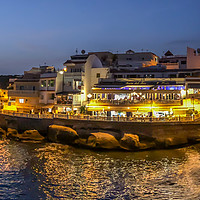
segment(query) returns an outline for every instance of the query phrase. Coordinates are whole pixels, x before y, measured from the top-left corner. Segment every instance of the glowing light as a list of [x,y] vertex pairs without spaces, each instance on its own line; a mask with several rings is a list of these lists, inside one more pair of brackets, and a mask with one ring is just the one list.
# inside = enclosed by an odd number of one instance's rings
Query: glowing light
[[89,99],[92,98],[92,94],[89,93],[87,96]]

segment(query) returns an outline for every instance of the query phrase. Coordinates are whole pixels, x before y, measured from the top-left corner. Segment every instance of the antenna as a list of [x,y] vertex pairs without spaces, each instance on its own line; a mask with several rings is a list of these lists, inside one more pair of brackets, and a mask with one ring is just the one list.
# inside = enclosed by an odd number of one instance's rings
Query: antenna
[[78,53],[78,48],[76,48],[76,56]]

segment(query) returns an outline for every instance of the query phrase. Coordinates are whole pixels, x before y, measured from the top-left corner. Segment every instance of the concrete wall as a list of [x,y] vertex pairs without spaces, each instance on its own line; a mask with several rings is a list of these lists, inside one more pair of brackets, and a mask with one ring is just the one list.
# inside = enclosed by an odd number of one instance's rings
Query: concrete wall
[[66,126],[78,129],[84,128],[85,129],[98,129],[103,130],[101,129],[110,130],[121,131],[125,133],[131,133],[139,135],[141,137],[160,138],[165,137],[191,137],[196,135],[200,133],[200,123],[198,122],[168,122],[167,123],[163,122],[158,122],[154,123],[148,122],[121,122],[99,121],[76,120],[58,119],[34,119],[19,117],[7,116],[0,114],[0,127],[7,128],[15,128],[21,131],[32,129],[36,129],[44,135],[47,134],[48,126],[53,124]]

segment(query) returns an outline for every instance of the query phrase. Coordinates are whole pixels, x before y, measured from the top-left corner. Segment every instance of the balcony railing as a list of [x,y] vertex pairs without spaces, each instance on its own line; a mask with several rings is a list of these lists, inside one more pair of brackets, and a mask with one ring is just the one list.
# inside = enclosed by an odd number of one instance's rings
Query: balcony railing
[[19,97],[38,97],[39,96],[39,92],[38,91],[30,90],[9,90],[8,92],[8,96]]
[[91,100],[90,102],[90,106],[95,105],[104,106],[121,105],[119,106],[127,105],[131,106],[131,105],[135,106],[133,105],[147,104],[151,104],[164,105],[162,104],[167,105],[182,105],[182,100]]

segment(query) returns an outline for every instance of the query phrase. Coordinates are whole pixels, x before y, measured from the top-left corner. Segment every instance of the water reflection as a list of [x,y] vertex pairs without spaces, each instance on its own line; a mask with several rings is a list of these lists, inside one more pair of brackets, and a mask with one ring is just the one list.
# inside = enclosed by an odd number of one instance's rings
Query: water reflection
[[43,144],[21,143],[6,141],[0,141],[0,198],[5,199],[13,198],[14,199],[103,199],[195,199],[199,199],[200,195],[200,145],[174,150],[150,151],[133,153],[121,152],[95,152],[87,150],[73,148],[66,145],[47,143]]

